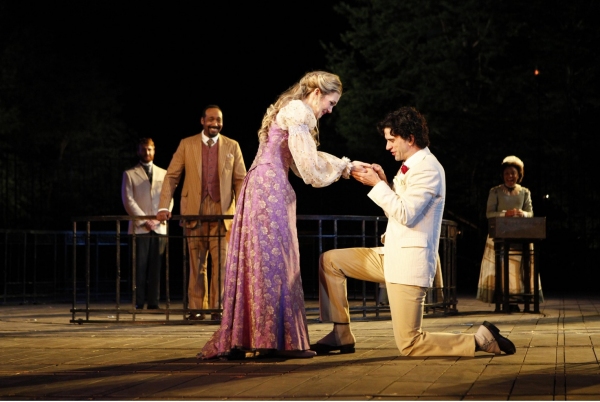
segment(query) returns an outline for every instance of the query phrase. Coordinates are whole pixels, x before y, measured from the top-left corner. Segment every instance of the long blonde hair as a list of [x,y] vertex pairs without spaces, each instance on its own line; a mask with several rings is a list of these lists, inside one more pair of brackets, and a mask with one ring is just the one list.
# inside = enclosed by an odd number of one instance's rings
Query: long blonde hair
[[[340,79],[337,75],[323,71],[314,71],[306,74],[301,78],[299,82],[295,84],[279,96],[276,102],[269,106],[263,118],[261,126],[258,132],[259,142],[265,142],[268,137],[268,132],[271,125],[280,110],[292,100],[303,100],[315,89],[319,88],[322,94],[325,95],[336,92],[342,95],[342,84]],[[318,128],[315,128],[312,134],[318,144],[317,135],[318,137]]]

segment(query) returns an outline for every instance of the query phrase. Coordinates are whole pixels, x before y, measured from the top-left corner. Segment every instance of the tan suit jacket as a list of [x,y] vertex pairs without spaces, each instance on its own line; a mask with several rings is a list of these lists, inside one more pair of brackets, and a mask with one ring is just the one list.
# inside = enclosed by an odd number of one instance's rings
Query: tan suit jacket
[[[167,171],[153,164],[152,172],[153,180],[151,184],[144,169],[140,163],[134,167],[123,172],[122,189],[122,202],[129,216],[142,216],[157,215],[161,190],[166,172]],[[145,220],[129,221],[129,228],[128,233],[133,233],[134,227],[136,234],[149,232],[144,225]],[[164,222],[154,231],[159,234],[166,234],[166,222]],[[172,201],[166,205],[169,210],[172,210],[173,203]]]
[[410,168],[404,176],[398,174],[394,179],[394,189],[383,182],[378,183],[369,193],[369,197],[382,208],[389,218],[384,241],[384,274],[387,282],[431,288],[436,272],[436,266],[446,190],[445,175],[444,169],[428,148],[424,148],[415,161],[411,160]]
[[[180,210],[181,215],[199,215],[202,191],[202,133],[182,139],[169,165],[163,184],[160,198],[159,209],[167,208],[182,175],[185,170],[185,177],[181,195]],[[223,215],[233,215],[235,211],[235,199],[239,196],[242,184],[246,174],[246,169],[238,142],[220,134],[218,141],[218,170],[220,186],[220,202]],[[224,220],[225,228],[229,230],[232,220]],[[195,226],[195,221],[190,226]]]

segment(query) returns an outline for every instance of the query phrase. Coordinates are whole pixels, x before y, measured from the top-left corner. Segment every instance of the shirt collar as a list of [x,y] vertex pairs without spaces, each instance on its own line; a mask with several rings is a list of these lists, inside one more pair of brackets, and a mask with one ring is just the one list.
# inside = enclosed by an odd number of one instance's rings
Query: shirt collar
[[[206,136],[204,133],[204,131],[202,131],[202,141],[206,146],[207,144],[207,142],[211,137]],[[218,134],[214,137],[212,137],[213,140],[215,144],[217,143],[220,136],[220,134]]]
[[409,169],[417,163],[418,161],[423,159],[424,155],[426,152],[427,147],[422,149],[421,149],[416,152],[407,159],[403,164],[407,166]]

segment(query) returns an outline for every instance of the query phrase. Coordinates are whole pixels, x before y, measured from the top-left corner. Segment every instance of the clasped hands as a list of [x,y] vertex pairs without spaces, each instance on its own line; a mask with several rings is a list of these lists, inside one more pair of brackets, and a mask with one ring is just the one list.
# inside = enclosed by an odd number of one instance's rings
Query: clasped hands
[[507,210],[505,213],[505,217],[523,217],[524,215],[524,211],[521,209],[514,208],[516,209]]
[[377,164],[370,164],[359,161],[353,161],[352,164],[353,166],[351,172],[352,177],[359,182],[365,185],[374,186],[381,181],[387,182],[385,174],[382,167]]
[[158,229],[161,223],[159,220],[146,220],[143,225],[147,230],[152,231]]

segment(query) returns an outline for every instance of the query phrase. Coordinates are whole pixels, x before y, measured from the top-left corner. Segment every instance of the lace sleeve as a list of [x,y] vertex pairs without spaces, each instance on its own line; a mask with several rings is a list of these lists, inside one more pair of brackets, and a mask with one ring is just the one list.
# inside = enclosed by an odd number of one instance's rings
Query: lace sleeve
[[276,117],[276,122],[279,127],[284,130],[289,130],[290,127],[303,125],[307,125],[309,131],[313,130],[317,125],[316,119],[312,111],[300,100],[291,101],[279,111]]
[[348,179],[351,166],[350,160],[345,157],[341,159],[327,153],[317,151],[315,142],[305,126],[290,128],[288,141],[288,145],[295,162],[297,173],[305,182],[315,187],[324,187],[331,184],[336,181],[342,176]]

